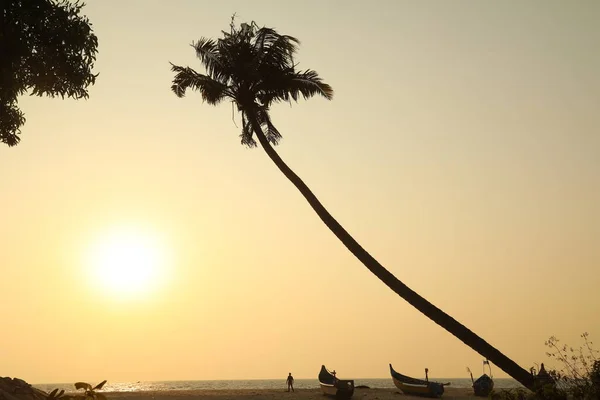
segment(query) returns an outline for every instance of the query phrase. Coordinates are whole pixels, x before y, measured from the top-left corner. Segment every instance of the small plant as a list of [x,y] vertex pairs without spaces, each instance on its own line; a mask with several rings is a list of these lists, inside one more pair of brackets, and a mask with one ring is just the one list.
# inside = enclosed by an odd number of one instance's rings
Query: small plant
[[551,349],[545,355],[562,364],[562,368],[558,368],[550,371],[558,386],[569,394],[573,399],[580,400],[600,399],[600,360],[598,357],[599,352],[593,348],[593,343],[589,339],[589,334],[586,332],[580,336],[584,342],[579,348],[575,348],[565,345],[559,346],[560,340],[552,335],[544,344]]
[[535,368],[531,368],[531,373],[534,377],[536,383],[533,391],[520,388],[492,392],[491,398],[495,400],[564,400],[568,399],[579,400],[600,400],[600,352],[593,348],[593,343],[589,339],[589,335],[586,331],[580,336],[584,343],[578,348],[574,348],[567,345],[561,345],[559,339],[553,336],[544,343],[550,350],[545,354],[554,361],[559,363],[559,367],[550,369],[546,373],[543,362],[537,372]]
[[59,390],[58,388],[54,390],[48,394],[47,399],[50,400],[55,400],[60,398],[63,397],[63,396],[65,392],[64,390],[60,390],[60,393]]
[[75,388],[78,390],[82,389],[85,391],[82,393],[80,392],[76,394],[65,394],[64,390],[55,389],[44,397],[47,400],[108,400],[104,394],[97,392],[99,390],[108,382],[105,380],[93,387],[89,383],[83,382],[78,382],[74,384]]
[[96,391],[100,390],[108,380],[105,380],[93,387],[89,383],[83,382],[78,382],[74,384],[74,385],[77,390],[82,389],[84,390],[83,396],[85,400],[107,400],[105,395]]

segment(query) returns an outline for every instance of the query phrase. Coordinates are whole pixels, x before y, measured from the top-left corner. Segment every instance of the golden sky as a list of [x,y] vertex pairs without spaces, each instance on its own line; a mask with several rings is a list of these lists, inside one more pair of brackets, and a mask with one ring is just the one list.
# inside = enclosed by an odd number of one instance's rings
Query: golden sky
[[[0,244],[2,324],[0,372],[35,382],[266,378],[284,378],[290,370],[298,378],[315,378],[323,363],[349,378],[388,377],[388,362],[401,372],[420,376],[427,366],[431,377],[468,377],[465,366],[479,372],[481,357],[387,289],[344,248],[261,150],[241,147],[229,103],[216,108],[202,104],[198,94],[179,99],[170,92],[170,61],[201,69],[189,44],[202,36],[218,37],[235,11],[242,22],[252,20],[301,39],[300,68],[314,68],[337,91],[332,103],[321,99],[275,107],[272,118],[285,138],[277,150],[359,242],[401,280],[524,366],[546,361],[544,342],[551,334],[577,345],[584,330],[600,342],[600,272],[600,52],[600,2],[594,1],[320,1],[214,1],[88,0],[85,9],[99,38],[98,79],[87,101],[23,97],[20,103],[27,117],[19,147],[0,147]],[[134,294],[120,293],[132,261],[149,257],[157,272]],[[97,277],[98,267],[112,282]]]

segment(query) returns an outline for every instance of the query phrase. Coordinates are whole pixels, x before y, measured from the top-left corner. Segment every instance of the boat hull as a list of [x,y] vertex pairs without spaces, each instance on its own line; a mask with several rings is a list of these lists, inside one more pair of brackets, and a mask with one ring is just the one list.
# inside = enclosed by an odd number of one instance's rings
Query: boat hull
[[354,380],[342,380],[335,378],[323,365],[319,374],[319,381],[321,389],[324,395],[335,397],[341,399],[347,399],[352,397],[354,392]]
[[492,391],[494,387],[494,382],[486,373],[476,380],[473,384],[473,388],[475,396],[482,397],[488,397]]
[[418,396],[422,397],[437,398],[442,396],[444,392],[444,385],[436,382],[430,382],[413,378],[397,373],[390,364],[390,370],[393,381],[396,387],[401,390],[404,394]]
[[[347,399],[352,397],[354,392],[354,388],[353,381],[340,381],[335,385],[320,384],[323,394],[328,396],[335,397],[339,399]],[[353,382],[350,386],[349,382]]]

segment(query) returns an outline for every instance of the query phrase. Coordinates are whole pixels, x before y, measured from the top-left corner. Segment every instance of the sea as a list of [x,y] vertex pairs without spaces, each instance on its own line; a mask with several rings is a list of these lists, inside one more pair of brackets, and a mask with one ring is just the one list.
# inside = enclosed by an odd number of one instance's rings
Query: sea
[[[184,390],[227,390],[250,389],[279,389],[286,388],[285,377],[283,379],[249,380],[202,380],[180,381],[149,381],[127,382],[109,382],[103,386],[103,392],[161,391]],[[391,378],[376,379],[370,378],[354,379],[356,386],[365,385],[371,388],[394,389],[394,385]],[[67,392],[76,392],[72,383],[54,383],[52,384],[34,384],[35,387],[48,392],[56,388],[63,389]],[[435,381],[445,383],[450,381],[451,387],[462,388],[470,388],[472,384],[471,379],[457,378],[436,378]],[[495,389],[504,389],[517,388],[522,386],[516,381],[509,378],[494,378]],[[320,387],[317,379],[295,379],[294,387],[300,389],[316,389]]]

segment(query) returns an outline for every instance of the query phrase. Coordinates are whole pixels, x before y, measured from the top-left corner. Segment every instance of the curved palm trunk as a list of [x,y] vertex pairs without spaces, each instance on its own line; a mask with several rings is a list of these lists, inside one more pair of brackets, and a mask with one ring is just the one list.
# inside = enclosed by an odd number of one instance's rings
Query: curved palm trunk
[[419,311],[462,341],[468,346],[495,364],[509,375],[529,389],[533,388],[533,379],[532,375],[473,332],[415,292],[399,280],[367,252],[330,214],[302,180],[284,162],[270,144],[265,136],[255,115],[248,115],[249,121],[263,148],[271,159],[285,176],[295,185],[318,215],[327,226],[339,239],[368,269],[391,289]]

